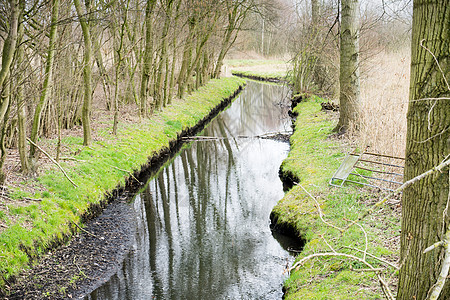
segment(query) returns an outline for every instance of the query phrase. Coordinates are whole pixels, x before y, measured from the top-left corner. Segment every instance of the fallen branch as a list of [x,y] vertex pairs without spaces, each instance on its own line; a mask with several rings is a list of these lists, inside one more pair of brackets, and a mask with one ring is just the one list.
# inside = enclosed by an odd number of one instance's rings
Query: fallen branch
[[384,280],[379,273],[379,271],[370,264],[364,260],[360,258],[353,255],[342,253],[328,252],[326,253],[318,253],[312,254],[300,260],[296,263],[290,268],[289,267],[288,272],[290,272],[295,269],[296,269],[305,262],[313,258],[320,257],[327,257],[331,256],[338,257],[344,257],[349,258],[355,260],[364,264],[372,271],[377,275],[379,281],[384,294],[389,300],[395,300],[395,299],[387,284]]
[[28,138],[27,137],[27,141],[31,144],[37,148],[47,156],[53,163],[57,165],[59,169],[63,172],[64,176],[69,180],[72,185],[76,188],[78,187],[67,174],[65,171],[57,161],[56,161],[44,150],[31,140]]
[[71,221],[74,225],[82,231],[98,239],[103,240],[105,239],[103,237],[99,237],[88,231],[79,226],[78,224],[72,221]]
[[297,183],[297,185],[301,187],[305,192],[311,198],[315,201],[316,206],[319,213],[319,216],[322,221],[322,222],[331,227],[335,229],[336,229],[342,233],[344,230],[328,222],[323,219],[324,214],[323,213],[318,202],[315,197],[310,194],[302,185]]
[[288,132],[269,132],[271,133],[266,133],[258,135],[252,136],[247,136],[241,135],[234,137],[235,136],[227,137],[206,136],[191,136],[183,137],[182,140],[189,141],[205,141],[224,140],[228,139],[245,138],[251,139],[256,138],[262,138],[260,139],[275,137],[279,135],[289,135],[292,133]]
[[[385,260],[372,254],[368,253],[366,253],[367,255],[368,256],[379,261],[388,265],[392,267],[397,270],[399,270],[399,266],[397,266],[392,263]],[[364,251],[359,249],[347,246],[343,246],[343,248],[344,248],[356,251],[363,253]]]
[[74,265],[76,266],[78,270],[85,278],[89,278],[81,269],[76,262],[76,256],[74,256],[73,261]]

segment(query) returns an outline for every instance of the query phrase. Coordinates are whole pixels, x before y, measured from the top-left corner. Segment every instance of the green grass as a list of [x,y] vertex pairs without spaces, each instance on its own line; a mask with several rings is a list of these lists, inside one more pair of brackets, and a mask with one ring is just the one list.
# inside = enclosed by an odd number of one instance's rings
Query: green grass
[[[128,125],[121,124],[118,136],[104,135],[105,141],[95,143],[89,147],[82,147],[82,137],[65,137],[62,142],[71,149],[81,149],[80,153],[74,157],[79,161],[75,165],[62,162],[62,166],[78,187],[73,186],[58,169],[54,168],[34,180],[27,181],[23,185],[39,185],[41,192],[32,195],[16,188],[11,194],[12,199],[34,198],[42,200],[27,206],[9,206],[9,213],[16,221],[8,220],[9,227],[0,234],[0,288],[5,288],[5,282],[25,268],[29,267],[30,260],[44,253],[53,242],[71,235],[71,222],[79,222],[81,217],[92,204],[98,203],[119,185],[123,185],[129,173],[121,170],[135,171],[147,163],[149,157],[158,153],[169,145],[170,141],[176,138],[181,131],[195,125],[223,100],[231,96],[245,81],[235,77],[211,81],[194,93],[155,114],[149,119],[138,124]],[[9,218],[9,215],[1,214],[0,218]]]
[[286,80],[286,77],[287,73],[283,71],[270,71],[266,72],[262,71],[243,71],[233,70],[232,73],[233,75],[247,77],[255,77],[259,79],[266,80],[274,79],[277,80]]
[[[358,226],[354,226],[342,234],[338,230],[327,225],[320,219],[315,200],[304,191],[305,188],[317,200],[323,212],[325,221],[342,228],[348,224],[348,220],[356,219],[368,206],[368,202],[374,196],[363,190],[353,186],[345,186],[341,188],[329,187],[328,182],[346,154],[339,141],[329,138],[336,123],[321,111],[320,98],[314,96],[296,106],[294,111],[298,113],[295,132],[291,138],[291,150],[288,157],[282,164],[282,170],[295,176],[301,185],[294,186],[277,205],[273,210],[274,215],[278,218],[278,222],[287,223],[295,227],[307,242],[298,260],[314,253],[332,252],[331,247],[336,251],[361,257],[362,253],[349,249],[348,247],[364,250],[366,245],[364,231]],[[347,258],[337,257],[312,258],[298,269],[293,271],[285,284],[287,290],[286,299],[382,299],[382,293],[377,279],[373,272],[357,272],[352,270],[360,268],[367,269],[365,265]],[[397,254],[395,248],[387,247],[386,240],[399,235],[400,223],[399,217],[389,208],[384,208],[361,222],[368,238],[368,253],[393,261]],[[375,267],[382,266],[377,260],[367,257],[367,261]],[[388,275],[394,272],[393,268],[388,268]]]

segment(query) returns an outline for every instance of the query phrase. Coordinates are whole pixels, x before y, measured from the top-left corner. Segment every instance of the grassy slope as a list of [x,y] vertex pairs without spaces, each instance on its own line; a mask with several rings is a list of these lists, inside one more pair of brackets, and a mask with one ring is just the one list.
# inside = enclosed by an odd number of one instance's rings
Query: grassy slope
[[[213,80],[184,100],[180,100],[151,118],[138,124],[123,126],[120,130],[118,137],[111,136],[106,130],[102,135],[103,141],[96,142],[90,147],[82,147],[82,137],[65,137],[63,143],[79,154],[75,156],[78,162],[60,163],[79,188],[76,188],[64,177],[60,171],[54,168],[36,179],[23,182],[24,188],[13,191],[10,196],[20,202],[25,198],[41,199],[29,205],[9,205],[7,214],[0,215],[9,227],[0,233],[0,288],[4,287],[5,281],[29,265],[30,257],[35,257],[43,253],[54,242],[71,235],[71,222],[79,222],[81,216],[86,213],[90,205],[98,203],[119,185],[123,185],[129,175],[128,171],[138,170],[148,162],[148,157],[156,154],[168,146],[170,141],[176,139],[178,134],[184,129],[194,126],[224,99],[229,98],[245,81],[238,78],[225,78],[218,80]],[[40,192],[32,195],[21,191],[28,185],[38,185]]]
[[[307,101],[300,103],[295,110],[298,114],[295,133],[291,138],[291,150],[287,159],[283,162],[282,171],[291,173],[300,180],[300,186],[294,186],[276,206],[273,211],[279,222],[293,225],[307,241],[304,249],[297,259],[298,260],[314,253],[331,252],[330,246],[337,251],[362,257],[361,253],[345,247],[365,249],[365,230],[368,238],[368,252],[390,261],[396,261],[397,244],[392,242],[399,236],[399,217],[391,208],[387,207],[367,218],[361,223],[364,231],[356,225],[343,234],[321,221],[314,200],[301,188],[303,187],[315,197],[324,213],[324,219],[336,226],[344,227],[349,219],[354,219],[369,205],[375,201],[374,196],[353,187],[335,188],[328,186],[328,181],[341,162],[345,151],[338,141],[328,138],[335,124],[325,113],[321,112],[320,99],[313,97]],[[376,277],[373,272],[357,272],[350,269],[368,268],[362,264],[345,258],[326,258],[312,258],[297,270],[292,272],[285,284],[287,290],[286,299],[382,299],[382,293]],[[368,257],[367,261],[376,267],[380,266],[377,261]],[[390,276],[393,271],[391,267],[385,275]],[[390,280],[395,282],[395,275]]]

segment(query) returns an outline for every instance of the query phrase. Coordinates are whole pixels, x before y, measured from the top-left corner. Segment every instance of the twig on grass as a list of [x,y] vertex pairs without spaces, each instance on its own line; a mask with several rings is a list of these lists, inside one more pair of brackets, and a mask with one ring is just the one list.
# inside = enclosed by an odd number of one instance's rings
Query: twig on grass
[[47,156],[53,163],[57,165],[57,166],[63,173],[65,177],[69,180],[72,185],[76,188],[78,187],[67,174],[65,171],[57,161],[55,160],[44,150],[31,140],[28,138],[27,137],[27,141],[31,144],[37,148]]
[[343,253],[328,252],[324,253],[317,253],[307,256],[295,263],[292,267],[288,269],[288,273],[295,269],[298,269],[298,267],[308,260],[318,257],[327,257],[331,256],[338,257],[342,257],[349,258],[355,260],[364,264],[372,271],[377,275],[379,281],[384,294],[389,300],[395,300],[395,299],[387,284],[380,274],[379,271],[366,261],[356,256]]
[[[388,265],[392,267],[397,270],[399,270],[399,266],[397,266],[394,264],[381,258],[369,253],[366,253],[367,255],[368,256],[379,261]],[[343,246],[343,248],[344,248],[360,252],[364,252],[364,251],[359,249],[347,246]]]
[[79,226],[78,224],[73,221],[71,221],[74,225],[82,231],[98,239],[103,240],[105,239],[103,237],[99,237],[88,231]]
[[363,252],[363,260],[365,261],[366,259],[368,247],[368,239],[367,234],[363,227],[363,226],[358,223],[357,225],[358,225],[363,232],[365,236],[365,248]]
[[314,200],[319,214],[319,216],[322,221],[322,222],[331,227],[335,229],[336,229],[342,233],[344,230],[328,222],[323,219],[323,215],[324,215],[322,211],[318,202],[315,197],[310,194],[302,185],[297,183],[297,185],[301,187],[307,194],[308,196]]

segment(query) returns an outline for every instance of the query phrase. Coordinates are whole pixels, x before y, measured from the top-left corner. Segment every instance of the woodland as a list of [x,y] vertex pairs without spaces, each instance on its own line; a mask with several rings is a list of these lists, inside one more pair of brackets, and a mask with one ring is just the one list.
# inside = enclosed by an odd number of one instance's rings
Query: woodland
[[[0,46],[1,52],[0,89],[0,183],[6,192],[11,182],[40,176],[43,156],[57,163],[64,160],[64,137],[73,136],[82,137],[82,146],[89,147],[102,139],[98,132],[107,131],[114,136],[120,133],[122,123],[138,123],[166,109],[214,79],[227,76],[231,69],[252,69],[252,64],[260,65],[254,73],[264,77],[275,77],[290,85],[295,97],[317,95],[339,105],[339,119],[333,133],[357,148],[405,158],[403,185],[380,201],[345,228],[353,226],[384,205],[388,198],[401,193],[401,214],[400,254],[397,266],[398,283],[388,288],[381,275],[377,273],[385,298],[400,299],[447,299],[450,294],[450,286],[447,279],[450,267],[450,220],[448,214],[450,198],[449,182],[450,148],[450,5],[447,0],[382,0],[378,1],[348,0],[146,0],[5,0],[0,2]],[[39,146],[46,138],[53,141],[48,154]],[[332,248],[332,256],[339,254]]]

